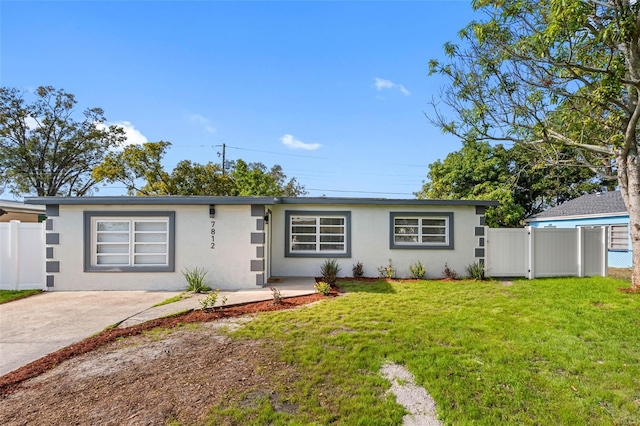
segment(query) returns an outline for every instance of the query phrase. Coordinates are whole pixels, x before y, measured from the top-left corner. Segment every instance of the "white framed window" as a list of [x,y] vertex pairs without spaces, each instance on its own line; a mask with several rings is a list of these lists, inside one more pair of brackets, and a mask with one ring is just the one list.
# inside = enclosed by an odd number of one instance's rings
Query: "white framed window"
[[90,271],[173,271],[174,245],[174,216],[173,212],[148,212],[125,216],[128,212],[85,212],[85,270]]
[[350,257],[350,212],[319,212],[297,211],[287,211],[285,215],[287,225],[285,256],[292,257]]
[[453,213],[439,213],[399,212],[392,212],[390,218],[390,248],[436,248],[453,249]]
[[619,225],[610,225],[609,228],[608,249],[618,251],[629,251],[629,228],[627,224],[621,224]]

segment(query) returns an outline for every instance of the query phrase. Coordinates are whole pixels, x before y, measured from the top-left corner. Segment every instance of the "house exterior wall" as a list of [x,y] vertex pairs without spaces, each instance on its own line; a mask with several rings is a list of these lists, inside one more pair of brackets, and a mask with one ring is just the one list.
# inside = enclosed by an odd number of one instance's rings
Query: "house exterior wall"
[[[463,276],[468,264],[484,261],[484,237],[481,233],[484,229],[484,209],[479,210],[472,206],[371,205],[319,204],[308,205],[300,204],[281,204],[268,207],[273,210],[270,226],[271,236],[268,250],[271,254],[270,273],[272,277],[303,276],[320,276],[320,266],[328,257],[287,257],[285,252],[286,228],[286,211],[350,211],[351,233],[350,257],[335,257],[341,268],[340,276],[351,276],[353,267],[358,261],[363,263],[365,276],[372,277],[379,276],[378,267],[387,265],[391,259],[398,278],[408,277],[410,273],[409,267],[419,261],[426,267],[426,278],[441,278],[445,263]],[[453,213],[453,249],[441,248],[390,248],[391,212],[438,213]]]
[[[152,291],[181,291],[187,285],[182,273],[185,268],[201,267],[208,271],[207,284],[213,288],[226,289],[255,288],[257,271],[252,271],[256,258],[256,247],[260,245],[252,242],[252,233],[256,233],[257,219],[252,213],[252,205],[215,205],[215,215],[210,217],[209,205],[61,205],[48,210],[49,218],[47,222],[47,285],[49,290],[61,291],[80,290],[129,290]],[[173,272],[86,272],[84,248],[86,240],[84,226],[85,212],[129,212],[175,212],[175,263]]]
[[[538,220],[529,222],[530,226],[536,228],[554,227],[559,228],[575,228],[583,226],[597,226],[616,225],[620,224],[625,225],[629,225],[629,219],[628,215],[621,215],[619,216],[589,217],[585,218],[558,219]],[[631,249],[631,240],[629,235],[629,250],[625,251],[614,251],[610,250],[608,254],[608,265],[611,267],[628,268],[632,266],[632,258],[633,253]]]

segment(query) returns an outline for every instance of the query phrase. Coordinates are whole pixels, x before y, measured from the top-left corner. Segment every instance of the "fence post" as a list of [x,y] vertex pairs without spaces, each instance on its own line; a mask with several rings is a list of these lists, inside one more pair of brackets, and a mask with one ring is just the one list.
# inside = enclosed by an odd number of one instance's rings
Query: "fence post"
[[602,262],[602,271],[601,276],[605,277],[608,276],[608,226],[602,226],[602,251],[603,249],[602,257],[603,261]]
[[528,263],[527,268],[527,278],[531,280],[535,278],[534,263],[534,251],[535,247],[534,236],[534,228],[530,226],[525,227],[527,232],[526,236],[528,245],[528,250],[529,250],[527,262]]
[[581,226],[577,228],[577,251],[578,249],[577,257],[577,264],[578,274],[577,274],[580,278],[584,277],[584,227]]
[[16,220],[10,220],[10,227],[9,233],[10,243],[9,249],[10,267],[9,265],[10,272],[10,276],[9,283],[13,286],[14,290],[19,290],[19,260],[18,256],[19,240],[19,227],[20,221]]

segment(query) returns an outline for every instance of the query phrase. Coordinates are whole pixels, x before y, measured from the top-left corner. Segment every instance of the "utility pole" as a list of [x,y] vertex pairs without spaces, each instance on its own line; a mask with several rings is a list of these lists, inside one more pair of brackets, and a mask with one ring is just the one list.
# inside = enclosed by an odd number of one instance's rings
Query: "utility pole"
[[226,173],[225,168],[225,150],[226,144],[223,143],[222,146],[222,171],[223,177]]

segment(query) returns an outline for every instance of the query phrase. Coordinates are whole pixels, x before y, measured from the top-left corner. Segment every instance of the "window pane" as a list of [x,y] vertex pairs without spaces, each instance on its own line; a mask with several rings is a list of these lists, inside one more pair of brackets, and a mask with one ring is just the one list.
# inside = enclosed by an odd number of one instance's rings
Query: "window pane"
[[97,255],[97,265],[129,265],[129,255],[114,255],[116,256],[108,255]]
[[97,253],[120,253],[129,254],[129,244],[97,244]]
[[418,233],[418,227],[408,227],[404,226],[406,227],[395,227],[395,229],[394,233],[398,235],[417,235]]
[[423,242],[426,243],[445,243],[446,241],[446,236],[442,235],[444,236],[423,236]]
[[422,227],[422,233],[426,235],[426,234],[431,235],[445,235],[446,233],[446,228],[442,227],[443,228],[431,227]]
[[151,253],[162,254],[166,253],[166,245],[162,244],[136,244],[135,247],[134,252],[137,253]]
[[314,244],[301,244],[296,243],[292,244],[291,249],[293,251],[316,251],[316,245]]
[[395,242],[398,243],[418,243],[418,236],[399,235],[395,235]]
[[316,232],[316,227],[297,226],[293,226],[295,227],[292,227],[292,233],[297,234],[308,233],[315,234]]
[[320,251],[344,251],[344,244],[320,244]]
[[167,234],[165,233],[136,233],[135,236],[135,241],[138,242],[166,242],[167,240]]
[[312,235],[294,235],[292,240],[294,243],[299,242],[311,242],[315,243],[316,241],[316,235],[314,234]]
[[135,255],[134,258],[134,265],[165,265],[167,264],[165,255]]
[[320,233],[323,234],[343,234],[344,232],[344,227],[333,227],[324,226],[320,227]]
[[167,222],[161,221],[147,222],[135,221],[135,231],[160,231],[167,232]]
[[316,224],[316,218],[314,217],[308,218],[310,217],[292,217],[291,220],[291,224],[294,225],[311,225],[315,226]]
[[321,235],[320,238],[320,242],[338,242],[343,243],[344,241],[344,235]]
[[396,218],[395,221],[395,225],[399,226],[406,225],[412,225],[417,226],[419,223],[419,219]]
[[97,242],[121,242],[128,243],[129,241],[129,234],[127,233],[99,233],[97,236]]
[[344,218],[320,218],[320,225],[344,225]]
[[122,222],[124,221],[97,221],[97,231],[129,231],[129,221]]
[[629,250],[628,229],[628,225],[611,225],[610,228],[610,241],[609,248],[612,250]]
[[435,226],[442,227],[446,226],[446,220],[444,219],[422,219],[422,225],[425,226]]

